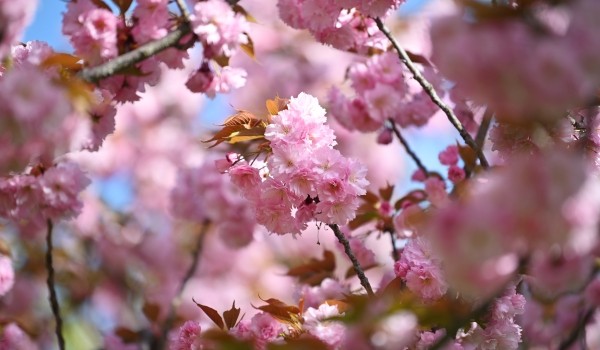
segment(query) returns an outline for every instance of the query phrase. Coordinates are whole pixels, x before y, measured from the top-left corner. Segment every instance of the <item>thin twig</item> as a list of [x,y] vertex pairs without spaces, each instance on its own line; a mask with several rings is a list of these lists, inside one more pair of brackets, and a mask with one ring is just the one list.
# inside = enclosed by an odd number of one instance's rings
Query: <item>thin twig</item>
[[408,154],[414,161],[419,169],[427,176],[429,173],[427,169],[423,164],[420,159],[416,154],[411,148],[400,132],[396,125],[394,121],[390,119],[389,121],[391,125],[391,129],[405,149]]
[[334,224],[327,225],[333,230],[334,234],[338,240],[344,247],[345,252],[351,261],[355,271],[359,279],[361,284],[367,292],[369,296],[373,296],[374,294],[373,290],[359,262],[354,254],[351,249],[349,242],[340,229],[338,225]]
[[155,338],[152,340],[151,349],[163,349],[168,333],[175,321],[176,315],[176,311],[180,304],[181,304],[183,291],[188,282],[195,274],[198,268],[201,254],[203,249],[204,241],[207,231],[210,225],[209,222],[203,222],[196,244],[192,253],[192,262],[182,280],[177,292],[170,305],[165,322],[161,327],[160,338]]
[[483,149],[485,144],[485,140],[490,126],[493,118],[493,114],[488,108],[484,113],[483,118],[477,132],[476,136],[475,141],[479,149]]
[[55,288],[54,274],[53,257],[52,255],[53,251],[52,235],[53,229],[53,224],[51,220],[47,218],[47,232],[46,239],[47,243],[46,260],[46,268],[48,273],[47,282],[49,293],[49,300],[56,325],[55,332],[57,337],[59,349],[64,350],[65,348],[65,343],[62,332],[62,326],[63,322],[60,313],[60,308]]
[[191,15],[184,1],[182,0],[175,0],[176,3],[179,9],[185,20],[189,22],[191,17]]
[[579,337],[585,330],[585,326],[589,323],[593,316],[596,308],[591,308],[584,314],[582,316],[576,326],[570,334],[568,338],[559,345],[559,350],[566,350],[571,348],[571,347]]
[[406,52],[394,38],[389,30],[384,25],[380,18],[374,18],[375,21],[379,29],[390,41],[397,52],[400,59],[407,67],[413,75],[415,80],[418,82],[431,99],[446,115],[448,119],[459,133],[465,143],[475,151],[483,168],[488,168],[489,164],[482,150],[478,148],[475,142],[451,109],[445,104],[437,94],[431,83],[426,80],[412,61]]
[[398,261],[400,257],[399,258],[399,253],[397,248],[396,245],[395,232],[393,231],[389,231],[387,232],[391,235],[390,236],[392,248],[392,254],[394,261]]
[[78,75],[85,80],[93,83],[113,75],[117,74],[124,69],[144,60],[170,47],[177,45],[182,38],[191,32],[191,27],[188,22],[184,22],[177,28],[162,38],[154,41],[149,42],[141,46],[136,49],[119,56],[107,62],[95,67],[83,69]]

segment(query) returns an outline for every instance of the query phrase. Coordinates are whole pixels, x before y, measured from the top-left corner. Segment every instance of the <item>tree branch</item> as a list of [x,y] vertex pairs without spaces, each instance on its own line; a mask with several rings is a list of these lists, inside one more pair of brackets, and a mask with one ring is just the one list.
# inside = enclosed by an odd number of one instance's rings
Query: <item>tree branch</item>
[[49,299],[56,326],[55,331],[58,341],[59,349],[64,350],[65,348],[65,343],[62,332],[62,324],[63,322],[60,313],[60,309],[56,292],[55,287],[54,275],[53,258],[52,254],[53,252],[53,245],[52,240],[53,224],[51,220],[47,218],[47,232],[46,239],[47,243],[46,260],[46,267],[48,274],[47,283],[49,294]]
[[191,15],[184,1],[185,0],[175,0],[176,3],[181,13],[187,22],[191,21],[190,20]]
[[170,305],[165,322],[162,326],[159,338],[153,337],[150,348],[158,350],[163,349],[166,341],[169,330],[171,329],[175,321],[177,309],[181,303],[182,299],[182,294],[188,282],[194,275],[198,269],[200,258],[203,248],[205,236],[210,225],[210,222],[203,222],[196,244],[192,253],[192,262],[183,278],[176,294]]
[[431,99],[446,115],[448,119],[459,133],[467,145],[475,151],[483,168],[488,168],[489,164],[482,150],[478,147],[473,139],[458,119],[454,113],[441,99],[431,84],[426,80],[412,61],[406,52],[394,38],[389,30],[385,26],[380,18],[374,18],[375,21],[379,29],[390,41],[397,52],[400,59],[407,67],[413,75],[415,80],[418,82]]
[[390,235],[391,242],[392,248],[392,256],[395,262],[399,260],[400,258],[398,250],[396,246],[395,232],[391,231],[387,231]]
[[582,335],[585,330],[585,326],[590,322],[595,312],[595,308],[591,308],[580,317],[579,321],[576,326],[566,339],[559,345],[559,350],[565,350],[570,349],[577,339]]
[[488,108],[484,113],[483,118],[480,125],[476,135],[475,141],[480,150],[484,148],[485,140],[486,137],[493,118],[493,114]]
[[429,173],[427,169],[416,154],[410,147],[406,140],[401,134],[394,121],[390,119],[389,121],[391,125],[391,129],[405,149],[408,154],[414,161],[419,169],[420,169],[427,177]]
[[358,260],[352,251],[349,242],[340,229],[338,225],[334,224],[327,225],[332,229],[335,235],[338,240],[343,246],[346,254],[352,262],[354,269],[359,279],[361,284],[365,289],[369,296],[373,296],[374,293],[370,284]]
[[132,51],[126,53],[98,66],[84,69],[78,73],[80,78],[93,83],[118,73],[124,69],[132,65],[142,61],[168,48],[177,45],[184,36],[191,33],[191,27],[188,22],[184,22],[177,28],[162,38],[145,44]]

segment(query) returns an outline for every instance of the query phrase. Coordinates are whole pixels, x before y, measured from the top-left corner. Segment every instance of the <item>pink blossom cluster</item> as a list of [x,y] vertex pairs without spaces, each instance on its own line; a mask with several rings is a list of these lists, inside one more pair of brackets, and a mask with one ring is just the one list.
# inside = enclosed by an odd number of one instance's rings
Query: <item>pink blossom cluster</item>
[[340,90],[334,87],[329,91],[329,102],[335,118],[343,126],[349,130],[357,130],[363,132],[370,132],[380,130],[388,120],[392,120],[402,127],[425,125],[438,108],[424,92],[412,93],[405,79],[403,66],[396,54],[389,52],[370,57],[366,62],[358,62],[351,65],[348,71],[348,77],[356,96],[352,98],[346,97]]
[[333,130],[326,125],[326,112],[319,104],[316,98],[305,93],[301,93],[291,99],[286,109],[273,116],[271,122],[266,128],[265,137],[270,143],[271,150],[266,163],[266,175],[262,177],[258,169],[244,161],[240,161],[229,169],[229,174],[234,184],[238,186],[255,209],[257,221],[271,232],[282,234],[289,233],[298,234],[306,228],[309,221],[316,220],[329,224],[344,225],[354,218],[359,204],[358,196],[365,194],[368,183],[365,177],[367,169],[357,160],[347,158],[334,148],[336,140]]
[[321,304],[318,308],[309,307],[305,311],[303,315],[304,320],[303,329],[329,346],[330,349],[340,349],[345,337],[347,330],[347,326],[340,321],[330,320],[334,317],[338,317],[344,315],[339,310],[337,305],[331,305],[326,302]]
[[37,4],[37,0],[25,0],[21,1],[3,0],[0,3],[0,60],[5,58],[6,55],[10,53],[11,46],[17,43],[20,38],[22,33],[35,11]]
[[21,228],[23,234],[34,234],[45,227],[47,219],[74,218],[82,210],[82,204],[78,198],[78,194],[91,182],[75,163],[63,162],[46,169],[33,169],[31,174],[24,174],[1,178],[0,183],[0,217],[7,219],[12,223]]
[[242,340],[254,340],[254,345],[256,350],[265,350],[268,344],[277,340],[281,339],[281,336],[285,330],[285,328],[282,324],[269,314],[264,312],[255,314],[250,320],[241,320],[235,327],[230,330],[231,334]]
[[385,39],[378,29],[372,17],[383,17],[404,2],[404,0],[371,0],[367,1],[345,0],[340,1],[298,0],[279,0],[277,4],[279,15],[284,22],[295,29],[308,29],[318,41],[345,51],[366,52],[369,47],[374,48],[385,49]]
[[11,350],[15,349],[22,350],[34,350],[39,349],[39,346],[35,344],[31,338],[25,333],[21,327],[15,323],[11,322],[3,327],[3,331],[0,337],[0,350]]
[[598,24],[596,19],[600,13],[600,4],[594,0],[571,1],[566,8],[543,7],[539,12],[532,11],[532,21],[526,22],[515,16],[492,20],[469,20],[458,15],[437,21],[432,28],[433,60],[444,75],[458,84],[474,102],[486,104],[502,119],[516,121],[536,119],[547,120],[560,118],[567,109],[584,104],[594,96],[595,90],[600,83],[599,47],[597,38]]
[[458,145],[449,145],[448,147],[439,153],[438,157],[442,165],[448,166],[447,176],[450,181],[455,184],[460,182],[466,178],[466,174],[463,168],[458,166],[459,158]]
[[436,257],[426,240],[418,237],[409,240],[403,249],[400,258],[394,265],[394,271],[397,277],[401,277],[411,291],[416,294],[424,301],[433,301],[438,299],[446,294],[448,287],[441,269],[441,260]]
[[216,93],[227,93],[234,89],[245,86],[247,73],[244,69],[227,66],[222,66],[214,60],[232,57],[239,49],[240,45],[251,44],[248,36],[249,24],[242,13],[235,12],[225,0],[209,0],[195,3],[191,21],[194,32],[198,37],[203,46],[203,61],[199,68],[190,77],[186,85],[192,92],[202,92],[213,98]]
[[[63,22],[63,32],[70,40],[77,55],[85,60],[85,64],[92,66],[100,64],[146,43],[165,37],[177,24],[170,15],[167,0],[138,0],[129,20],[119,15],[91,0],[69,1]],[[243,86],[246,80],[246,72],[242,69],[228,66],[218,67],[217,60],[221,65],[223,60],[227,60],[236,52],[241,44],[249,44],[248,23],[243,15],[232,10],[228,3],[223,0],[210,0],[196,3],[190,18],[192,30],[203,47],[203,58],[199,68],[192,73],[186,85],[191,91],[206,93],[212,97],[217,93],[225,93]],[[121,102],[139,100],[138,93],[145,91],[145,84],[156,85],[161,75],[160,63],[164,63],[168,68],[179,69],[184,68],[183,60],[189,57],[186,48],[182,49],[171,47],[123,72],[102,80],[100,86],[111,93],[114,100]],[[182,38],[182,45],[195,42],[191,34]]]
[[[344,284],[337,280],[330,278],[326,278],[317,286],[312,286],[305,284],[302,285],[299,290],[298,300],[303,299],[305,307],[310,307],[317,308],[328,299],[335,299],[340,300],[346,295],[350,293],[350,289],[349,285]],[[361,266],[368,266],[362,264],[361,262]]]
[[[599,204],[589,198],[583,201],[582,194],[591,191],[585,184],[590,181],[595,182],[591,176],[587,182],[585,163],[573,154],[556,150],[551,153],[545,153],[535,156],[512,159],[512,166],[496,170],[484,177],[476,179],[468,200],[452,203],[440,209],[423,232],[426,238],[433,242],[434,251],[445,261],[444,271],[451,286],[468,295],[472,293],[483,295],[494,292],[510,278],[518,267],[522,257],[533,258],[528,270],[535,275],[542,274],[540,282],[547,286],[552,286],[581,278],[589,268],[590,260],[577,258],[571,263],[562,259],[566,263],[562,282],[552,282],[552,278],[562,279],[553,268],[544,268],[544,258],[537,263],[536,252],[545,252],[552,247],[568,255],[576,241],[593,232],[582,228],[587,226],[589,221],[592,227],[598,223],[593,215],[581,216],[579,211],[586,202],[588,213],[597,213]],[[576,247],[577,254],[588,254],[590,248]],[[582,204],[572,207],[567,204],[575,202]],[[554,274],[543,277],[543,273]]]
[[5,295],[9,291],[11,290],[14,284],[14,279],[15,279],[12,259],[8,256],[0,253],[0,297]]
[[255,217],[252,209],[239,193],[237,189],[228,178],[219,173],[213,162],[205,162],[202,166],[193,168],[180,169],[177,176],[177,182],[171,193],[171,203],[172,213],[179,218],[199,223],[208,222],[216,227],[223,242],[232,247],[242,247],[252,242],[255,225]]
[[0,136],[0,146],[3,150],[0,155],[0,173],[21,172],[27,165],[38,162],[50,163],[58,155],[66,153],[69,149],[69,137],[64,136],[72,133],[67,116],[73,112],[66,92],[55,85],[50,78],[34,66],[25,65],[4,73],[0,80],[0,114],[2,118],[0,122],[0,128],[4,131]]
[[170,343],[169,350],[198,350],[202,349],[202,345],[200,343],[200,339],[201,327],[197,322],[193,321],[186,321],[180,328],[177,337],[171,339]]

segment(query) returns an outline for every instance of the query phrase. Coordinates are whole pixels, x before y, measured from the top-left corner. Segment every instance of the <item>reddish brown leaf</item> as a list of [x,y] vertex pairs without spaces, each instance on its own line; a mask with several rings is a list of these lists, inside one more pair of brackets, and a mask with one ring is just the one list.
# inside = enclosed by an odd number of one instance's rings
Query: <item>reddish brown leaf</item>
[[82,59],[76,56],[65,53],[53,53],[45,59],[41,64],[42,67],[47,67],[56,66],[74,71],[78,71],[83,67],[81,63]]
[[119,327],[115,330],[115,334],[125,343],[129,344],[131,343],[135,343],[141,340],[141,336],[140,332],[135,331],[125,327]]
[[112,12],[112,9],[102,0],[91,0],[93,4],[102,9],[104,9]]
[[460,157],[463,161],[467,169],[473,169],[475,166],[477,161],[477,157],[476,153],[471,147],[467,146],[463,146],[457,143],[459,153]]
[[230,117],[221,125],[222,129],[215,133],[215,134],[211,139],[203,141],[204,143],[213,142],[215,143],[208,148],[214,147],[223,142],[227,142],[231,144],[263,138],[266,125],[265,121],[246,111],[240,110]]
[[226,119],[221,126],[243,126],[247,129],[249,129],[259,125],[262,123],[262,119],[259,118],[250,112],[242,110],[239,110],[234,114]]
[[394,187],[393,185],[389,185],[389,184],[384,188],[380,189],[379,192],[380,196],[383,200],[388,201],[391,199],[393,193]]
[[242,14],[248,22],[255,23],[257,23],[256,19],[251,15],[247,12],[247,10],[238,4],[236,2],[236,4],[232,6],[233,11],[237,13]]
[[268,304],[255,308],[260,310],[269,314],[280,321],[289,324],[297,324],[301,319],[301,310],[297,306],[285,304],[285,303],[275,298],[271,298],[267,300],[262,300]]
[[12,256],[12,254],[10,246],[4,239],[0,239],[0,254],[8,256]]
[[[356,275],[356,271],[355,271],[354,267],[350,266],[346,272],[345,277],[347,279],[352,277]],[[376,264],[370,264],[372,265],[362,266],[361,266],[364,272],[370,269],[379,266]]]
[[145,302],[142,309],[143,313],[149,321],[154,322],[156,322],[160,314],[160,307],[159,305],[155,303]]
[[213,322],[214,323],[221,329],[225,329],[225,325],[223,320],[219,314],[216,310],[205,305],[200,304],[193,300],[193,301]]
[[319,285],[326,277],[331,277],[335,269],[335,257],[331,251],[325,250],[323,253],[323,259],[319,260],[312,257],[308,263],[291,268],[286,275],[298,278],[301,283],[305,283],[311,285]]
[[245,34],[248,40],[248,42],[244,44],[241,44],[239,45],[243,52],[247,54],[248,56],[254,60],[256,59],[255,54],[254,48],[254,44],[250,36],[247,33]]
[[223,318],[225,322],[227,329],[231,329],[232,328],[236,325],[240,312],[241,309],[235,307],[235,302],[234,300],[231,309],[223,312]]
[[119,9],[121,14],[125,14],[130,7],[132,3],[132,0],[112,0],[112,1]]
[[350,221],[348,225],[351,230],[354,230],[372,221],[376,220],[379,216],[377,212],[375,211],[370,211],[362,214],[358,214],[354,219]]
[[407,50],[407,54],[409,57],[413,62],[421,64],[421,65],[431,67],[432,65],[431,63],[425,56],[408,51]]
[[218,55],[220,56],[213,57],[213,60],[219,64],[219,66],[224,67],[229,66],[229,63],[230,57],[229,57],[225,55]]
[[405,203],[408,202],[414,204],[418,204],[424,201],[427,197],[426,193],[422,190],[413,190],[401,198],[397,200],[394,206],[396,210],[400,210]]
[[305,335],[300,336],[300,337],[288,340],[283,344],[270,343],[267,348],[269,350],[326,350],[331,348],[326,344],[317,338],[313,336]]
[[374,205],[378,203],[380,201],[379,197],[375,194],[369,191],[367,191],[365,195],[361,196],[361,200],[362,199],[366,202],[370,203]]
[[270,115],[276,115],[281,111],[287,109],[287,104],[289,103],[289,99],[281,98],[277,96],[272,100],[270,100],[270,99],[266,101],[266,107]]

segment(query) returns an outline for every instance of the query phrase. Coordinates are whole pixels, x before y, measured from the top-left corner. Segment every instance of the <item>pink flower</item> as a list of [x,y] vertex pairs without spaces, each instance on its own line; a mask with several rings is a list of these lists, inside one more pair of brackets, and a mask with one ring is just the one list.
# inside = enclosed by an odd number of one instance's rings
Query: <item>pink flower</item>
[[202,348],[199,342],[199,338],[201,330],[199,323],[192,321],[186,321],[184,325],[180,327],[178,336],[175,340],[170,342],[169,350],[199,350]]
[[393,134],[391,130],[387,128],[383,128],[385,129],[381,130],[377,137],[377,143],[383,145],[387,145],[393,142]]
[[456,165],[451,165],[448,170],[448,178],[452,183],[456,184],[460,182],[465,179],[466,175],[464,169]]
[[4,58],[10,51],[10,47],[18,42],[23,31],[29,22],[30,18],[34,14],[37,4],[37,0],[24,0],[22,1],[4,1],[0,2],[0,19],[2,36],[0,36],[0,58]]
[[257,169],[247,164],[237,164],[230,168],[229,169],[229,173],[232,183],[242,190],[242,193],[252,193],[258,190],[262,180]]
[[15,323],[10,323],[4,327],[3,332],[0,338],[0,350],[35,350],[39,348],[23,330]]
[[441,152],[438,156],[439,159],[441,164],[449,166],[455,165],[458,163],[459,157],[458,146],[454,145],[449,145],[446,149]]
[[199,38],[209,49],[205,49],[205,58],[211,58],[223,54],[229,57],[234,53],[239,44],[246,44],[248,39],[245,33],[249,30],[248,24],[242,15],[234,12],[228,4],[228,3],[222,0],[209,0],[207,1],[197,2],[193,10],[191,21],[193,31]]
[[90,183],[89,178],[80,170],[79,166],[73,163],[62,163],[57,166],[51,168],[45,172],[40,180],[40,186],[43,193],[43,202],[44,212],[47,218],[71,218],[79,214],[83,206],[78,197],[79,193],[85,189]]
[[436,177],[429,177],[425,182],[425,192],[427,193],[428,199],[434,206],[438,207],[442,207],[450,202],[446,190],[444,181]]
[[269,342],[275,340],[283,331],[283,327],[277,320],[267,313],[260,312],[251,318],[249,327],[253,334],[256,339],[262,342]]
[[0,255],[0,297],[5,295],[7,292],[11,290],[14,284],[14,271],[12,261],[8,256],[4,255]]

